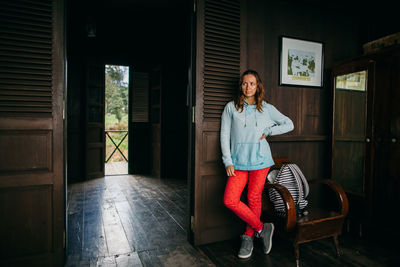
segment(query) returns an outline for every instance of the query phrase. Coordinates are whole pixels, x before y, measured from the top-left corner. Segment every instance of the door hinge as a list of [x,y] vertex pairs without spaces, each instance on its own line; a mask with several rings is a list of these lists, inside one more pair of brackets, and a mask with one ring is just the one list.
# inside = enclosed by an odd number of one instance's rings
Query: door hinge
[[194,216],[191,216],[191,231],[194,232]]
[[192,106],[192,123],[195,123],[195,106]]
[[196,10],[196,0],[193,0],[193,11],[195,14]]

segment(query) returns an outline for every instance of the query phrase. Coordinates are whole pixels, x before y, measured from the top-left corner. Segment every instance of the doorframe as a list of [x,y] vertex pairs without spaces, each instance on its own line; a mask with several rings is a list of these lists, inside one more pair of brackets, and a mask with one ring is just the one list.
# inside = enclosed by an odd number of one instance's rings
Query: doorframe
[[197,27],[196,23],[197,19],[196,4],[196,0],[193,0],[193,6],[190,11],[189,21],[190,29],[189,28],[190,41],[188,74],[187,97],[187,101],[186,105],[188,109],[187,116],[188,137],[187,152],[188,159],[187,168],[187,216],[186,221],[187,235],[187,239],[192,245],[194,242],[194,231],[193,227],[194,223],[194,196],[195,172],[194,174],[195,166],[195,142],[194,144],[195,136],[195,94],[196,72],[196,31]]
[[[132,84],[133,84],[131,81],[134,68],[132,62],[128,62],[117,60],[111,60],[105,59],[104,61],[103,59],[104,68],[104,70],[106,65],[112,65],[128,67],[129,68],[128,93],[128,170],[127,175],[131,174],[131,163],[130,165],[131,160],[130,153],[132,144],[131,140],[131,135],[133,134],[131,130],[131,124],[132,100],[131,102]],[[107,138],[105,136],[104,143],[104,151],[106,157],[106,142]],[[104,95],[105,93],[106,87],[104,84]],[[104,115],[104,121],[105,119],[105,113]],[[105,102],[105,98],[104,96],[104,100]],[[104,160],[105,161],[105,157]]]
[[58,188],[56,189],[61,195],[57,199],[64,203],[53,203],[53,207],[63,207],[63,211],[56,209],[53,219],[54,224],[53,239],[54,244],[53,265],[64,264],[66,260],[67,242],[67,195],[67,130],[67,108],[67,41],[66,18],[67,0],[53,1],[53,20],[54,24],[53,41],[53,51],[54,55],[53,62],[54,69],[52,74],[53,78],[53,91],[55,85],[59,88],[56,95],[53,95],[53,111],[56,115],[57,119],[53,121],[54,126],[53,133],[55,144],[53,150],[54,156],[58,152],[62,158],[58,160],[53,169],[56,178],[53,186]]

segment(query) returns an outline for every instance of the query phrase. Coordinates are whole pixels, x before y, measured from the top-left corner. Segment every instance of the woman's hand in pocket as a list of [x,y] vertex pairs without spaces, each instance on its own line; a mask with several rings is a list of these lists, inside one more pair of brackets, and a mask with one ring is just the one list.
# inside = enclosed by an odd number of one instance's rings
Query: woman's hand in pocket
[[228,177],[232,176],[236,176],[235,172],[234,167],[235,166],[231,165],[227,167],[226,168],[226,173]]

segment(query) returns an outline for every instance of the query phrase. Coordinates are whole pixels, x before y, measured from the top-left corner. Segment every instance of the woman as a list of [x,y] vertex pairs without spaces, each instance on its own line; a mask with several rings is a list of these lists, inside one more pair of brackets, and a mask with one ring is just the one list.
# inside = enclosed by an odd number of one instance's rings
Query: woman
[[[258,73],[252,70],[247,70],[241,75],[237,99],[226,104],[222,116],[220,142],[221,140],[222,157],[228,179],[225,190],[224,199],[224,204],[247,223],[245,234],[241,236],[242,241],[238,256],[243,259],[251,256],[253,248],[253,236],[263,239],[264,253],[267,254],[271,251],[274,226],[271,222],[263,224],[260,220],[261,212],[261,196],[269,168],[274,164],[269,145],[265,138],[269,136],[281,134],[294,130],[293,122],[287,117],[282,114],[273,106],[264,101],[264,89]],[[247,205],[240,201],[241,193],[248,183]]]

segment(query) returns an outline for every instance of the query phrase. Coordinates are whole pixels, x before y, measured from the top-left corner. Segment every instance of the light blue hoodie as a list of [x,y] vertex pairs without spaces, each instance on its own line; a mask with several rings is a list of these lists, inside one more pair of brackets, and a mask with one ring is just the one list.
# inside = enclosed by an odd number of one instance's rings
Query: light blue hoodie
[[263,133],[267,136],[277,135],[285,133],[294,129],[293,122],[277,110],[274,106],[263,101],[262,106],[263,113],[256,110],[256,105],[250,105],[244,102],[244,111],[236,110],[234,101],[227,103],[222,114],[220,138],[223,162],[225,167],[233,165],[235,170],[256,170],[266,168],[274,165],[269,145],[266,139],[259,140]]

